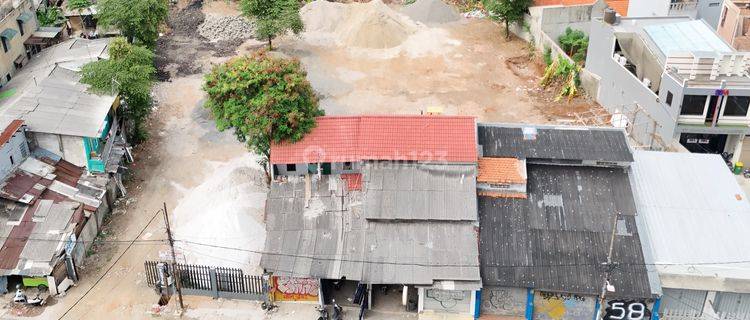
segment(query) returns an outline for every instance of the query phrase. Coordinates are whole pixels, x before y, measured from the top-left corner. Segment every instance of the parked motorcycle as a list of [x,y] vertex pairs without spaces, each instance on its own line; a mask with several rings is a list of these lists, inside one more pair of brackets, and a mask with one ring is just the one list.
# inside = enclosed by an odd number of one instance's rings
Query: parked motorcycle
[[336,303],[334,298],[334,300],[332,300],[333,308],[333,320],[343,320],[343,308]]
[[320,306],[316,306],[316,310],[319,312],[319,316],[318,320],[329,320],[329,315],[325,305],[318,305]]

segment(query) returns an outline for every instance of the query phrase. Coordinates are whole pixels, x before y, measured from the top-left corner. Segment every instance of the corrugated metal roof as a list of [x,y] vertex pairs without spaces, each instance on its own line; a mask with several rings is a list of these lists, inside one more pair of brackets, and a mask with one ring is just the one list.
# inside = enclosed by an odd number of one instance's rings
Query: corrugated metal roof
[[387,164],[369,163],[365,165],[364,174],[365,185],[367,191],[365,197],[365,217],[369,219],[436,220],[455,221],[459,220],[476,221],[477,217],[476,202],[476,165],[402,164],[395,165]]
[[621,264],[613,271],[612,283],[616,288],[615,296],[634,297],[650,297],[650,290],[642,251],[634,217],[635,209],[627,173],[621,169],[586,167],[542,165],[530,164],[528,168],[528,199],[518,199],[479,197],[480,233],[480,254],[483,284],[514,287],[528,287],[542,290],[593,295],[599,294],[603,282],[605,269],[602,265],[606,260],[615,214],[621,213],[614,249],[614,262]]
[[[267,233],[265,251],[261,260],[262,267],[279,275],[336,279],[342,278],[376,284],[387,283],[432,285],[436,280],[452,280],[479,281],[477,238],[474,226],[476,221],[405,221],[367,220],[363,198],[367,197],[368,181],[363,182],[363,191],[347,191],[340,176],[313,176],[311,182],[309,205],[305,207],[305,179],[298,177],[289,177],[288,181],[272,183],[266,208],[266,223]],[[438,185],[443,179],[437,177],[434,182]]]
[[[632,167],[639,216],[646,228],[640,231],[649,235],[650,248],[660,275],[677,275],[696,278],[708,277],[718,279],[750,280],[750,263],[721,264],[720,262],[747,261],[750,244],[747,234],[750,229],[750,203],[719,155],[641,151],[636,151],[635,156],[636,161]],[[674,285],[666,282],[665,287]],[[701,264],[713,262],[720,264]]]
[[285,164],[331,162],[346,162],[366,160],[400,160],[442,162],[475,163],[477,158],[476,145],[475,117],[458,116],[391,115],[393,116],[326,116],[317,118],[317,126],[300,141],[293,143],[272,144],[270,161],[274,164]]
[[606,128],[567,127],[495,124],[478,124],[478,141],[481,146],[483,157],[509,157],[533,160],[537,159],[563,161],[581,161],[632,162],[633,158],[624,131],[620,129]]
[[106,49],[110,39],[87,40],[83,39],[72,39],[46,49],[29,61],[3,89],[3,92],[15,92],[0,100],[0,125],[5,125],[16,119],[24,119],[29,131],[88,137],[99,137],[104,126],[105,118],[116,98],[114,95],[96,94],[88,91],[89,86],[79,83],[80,77],[78,73],[84,64],[107,57]]

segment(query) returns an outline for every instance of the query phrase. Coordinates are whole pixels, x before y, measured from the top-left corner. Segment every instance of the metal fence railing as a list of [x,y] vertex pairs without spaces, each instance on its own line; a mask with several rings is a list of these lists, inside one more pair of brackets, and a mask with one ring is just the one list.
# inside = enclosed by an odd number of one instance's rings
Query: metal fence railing
[[[176,264],[177,271],[179,272],[180,283],[184,294],[201,295],[228,298],[262,300],[267,291],[268,285],[262,276],[248,275],[244,274],[242,270],[235,268],[215,267],[199,265]],[[154,287],[160,282],[160,271],[158,266],[160,262],[156,261],[146,261],[144,264],[147,283],[149,286]],[[169,263],[165,263],[168,274],[173,274],[172,266]]]

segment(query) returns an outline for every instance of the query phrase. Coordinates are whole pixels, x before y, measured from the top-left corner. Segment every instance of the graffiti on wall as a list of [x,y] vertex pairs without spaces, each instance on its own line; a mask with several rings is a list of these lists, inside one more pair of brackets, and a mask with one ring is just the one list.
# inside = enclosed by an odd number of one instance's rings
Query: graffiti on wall
[[640,300],[611,300],[607,301],[607,305],[603,319],[606,320],[633,320],[650,319],[651,315],[651,311],[649,310],[647,302]]
[[317,301],[319,292],[319,281],[316,279],[303,278],[283,277],[273,276],[273,288],[274,299],[278,301]]
[[535,294],[534,301],[534,319],[553,320],[559,320],[588,319],[593,318],[595,306],[595,299],[592,297],[587,297],[574,294],[555,293],[540,291]]
[[446,310],[464,312],[468,312],[471,300],[471,291],[450,290],[428,289],[425,292],[425,297],[424,301],[425,309],[430,310]]
[[524,315],[526,305],[527,293],[525,289],[513,288],[491,287],[486,287],[482,289],[482,312],[486,313],[513,316],[519,316]]

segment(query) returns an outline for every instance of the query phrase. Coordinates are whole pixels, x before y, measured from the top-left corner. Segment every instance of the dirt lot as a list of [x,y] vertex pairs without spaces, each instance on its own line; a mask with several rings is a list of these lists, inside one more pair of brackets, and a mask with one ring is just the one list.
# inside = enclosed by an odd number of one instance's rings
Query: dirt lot
[[[526,44],[518,40],[505,41],[500,27],[489,21],[463,18],[459,21],[426,30],[427,38],[410,39],[407,45],[398,50],[367,50],[317,43],[304,36],[290,36],[276,41],[279,53],[299,58],[306,67],[311,82],[321,95],[321,103],[327,114],[359,114],[376,113],[417,114],[431,107],[441,107],[446,114],[476,115],[480,121],[505,122],[548,123],[570,117],[570,112],[588,109],[590,103],[583,99],[574,100],[571,105],[551,102],[552,93],[539,90],[537,86],[541,72],[539,67],[524,60],[528,55]],[[260,193],[264,190],[254,182],[261,173],[248,156],[244,146],[229,132],[217,132],[207,111],[202,108],[202,75],[210,69],[212,63],[220,63],[238,51],[242,53],[259,48],[264,44],[251,39],[244,42],[221,43],[211,42],[197,35],[196,29],[208,15],[237,15],[236,5],[223,1],[180,0],[171,13],[170,26],[157,45],[157,64],[161,81],[153,91],[158,103],[149,126],[151,140],[135,149],[136,163],[131,166],[132,175],[127,185],[130,192],[114,212],[106,230],[108,240],[130,240],[141,234],[140,239],[166,239],[163,221],[160,216],[149,222],[165,201],[177,221],[199,213],[220,221],[225,213],[236,209],[210,203],[219,211],[211,211],[193,200],[207,190],[214,192],[207,200],[243,196],[246,189],[220,190],[222,171],[229,165],[248,181],[243,181],[251,191]],[[65,314],[65,319],[150,319],[157,296],[144,282],[143,261],[157,259],[168,251],[165,245],[135,244],[118,260],[127,244],[101,243],[81,271],[82,281],[36,319],[56,319]],[[188,309],[185,319],[256,319],[265,317],[255,302],[224,301],[198,297],[186,297]],[[310,305],[284,305],[271,319],[311,318],[314,314]],[[245,218],[249,223],[259,223],[263,202],[259,198],[252,203],[245,203],[237,210],[249,212]],[[214,239],[227,236],[199,230],[188,236],[192,239]],[[158,316],[165,318],[175,318],[172,304]],[[217,255],[215,262],[239,262],[222,254]],[[8,309],[0,309],[0,318],[14,318]],[[112,270],[99,281],[99,277],[113,264]],[[242,257],[245,264],[256,260],[252,257]],[[196,203],[192,210],[184,203]],[[394,315],[384,315],[383,319],[394,319]],[[226,179],[237,179],[236,173]],[[252,245],[263,242],[256,238]]]

